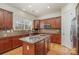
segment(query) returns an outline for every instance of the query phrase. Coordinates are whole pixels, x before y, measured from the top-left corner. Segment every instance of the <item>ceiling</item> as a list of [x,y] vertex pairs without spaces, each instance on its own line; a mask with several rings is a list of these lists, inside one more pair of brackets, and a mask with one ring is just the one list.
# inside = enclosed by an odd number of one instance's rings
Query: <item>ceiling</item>
[[48,14],[58,11],[60,11],[63,6],[67,4],[65,3],[10,3],[10,5],[19,9],[25,12],[33,15],[38,17]]

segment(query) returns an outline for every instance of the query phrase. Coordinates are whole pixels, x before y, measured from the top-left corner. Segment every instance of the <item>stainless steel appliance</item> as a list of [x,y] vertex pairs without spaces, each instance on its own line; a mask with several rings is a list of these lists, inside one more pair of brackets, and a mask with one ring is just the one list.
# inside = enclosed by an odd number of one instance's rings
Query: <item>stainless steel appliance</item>
[[76,24],[77,30],[76,28],[77,36],[76,34],[77,41],[76,42],[77,46],[76,44],[77,53],[79,56],[79,3],[76,8],[76,18],[77,24],[76,22],[77,26]]
[[77,22],[76,18],[73,18],[72,22],[71,20],[71,27],[70,32],[71,40],[73,48],[76,48],[77,46]]

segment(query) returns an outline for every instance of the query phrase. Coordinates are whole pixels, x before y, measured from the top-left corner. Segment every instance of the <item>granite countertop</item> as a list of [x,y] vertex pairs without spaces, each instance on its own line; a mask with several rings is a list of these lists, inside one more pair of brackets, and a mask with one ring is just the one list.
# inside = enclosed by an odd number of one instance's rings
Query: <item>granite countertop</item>
[[42,40],[45,39],[49,38],[49,35],[45,34],[39,34],[37,35],[32,36],[21,38],[20,39],[20,40],[25,42],[32,43],[33,44]]
[[28,34],[28,32],[26,31],[14,31],[12,32],[0,32],[0,38],[4,38],[9,37],[22,35]]
[[51,34],[49,35],[54,34],[61,34],[61,30],[57,29],[41,29],[39,33],[46,34]]

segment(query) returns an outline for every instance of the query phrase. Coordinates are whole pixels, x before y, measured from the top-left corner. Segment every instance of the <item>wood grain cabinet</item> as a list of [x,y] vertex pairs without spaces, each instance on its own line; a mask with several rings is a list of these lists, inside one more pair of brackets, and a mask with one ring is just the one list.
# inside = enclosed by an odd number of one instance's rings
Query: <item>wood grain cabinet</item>
[[11,39],[1,39],[0,42],[0,54],[5,52],[11,49],[12,48],[11,44],[12,45]]
[[38,20],[34,20],[34,24],[33,28],[35,29],[39,29],[40,27],[40,21]]
[[5,40],[5,38],[3,42],[4,42],[4,47],[3,45],[4,51],[5,52],[9,50],[12,49],[12,44],[11,39],[7,39]]
[[0,39],[0,54],[4,53],[5,52],[15,48],[22,45],[22,41],[19,40],[19,38],[3,38],[5,39]]
[[45,41],[43,40],[39,42],[38,42],[34,45],[36,45],[36,55],[44,55],[45,53]]
[[0,30],[6,30],[4,29],[8,30],[6,29],[12,29],[12,23],[13,25],[12,21],[14,21],[12,19],[13,15],[12,17],[12,12],[10,12],[6,10],[0,8]]
[[12,17],[12,12],[6,11],[4,11],[4,14],[5,26],[6,29],[12,29],[12,20],[13,22]]
[[22,45],[22,41],[19,40],[19,38],[12,38],[12,44],[13,48],[15,48]]
[[0,9],[0,30],[4,28],[4,15],[2,14],[4,14],[2,9]]
[[28,43],[24,42],[23,43],[23,55],[35,55],[35,45],[33,44]]
[[61,35],[59,34],[52,34],[51,37],[51,43],[59,43],[60,45],[61,41]]
[[0,40],[0,53],[3,53],[4,51],[4,40]]

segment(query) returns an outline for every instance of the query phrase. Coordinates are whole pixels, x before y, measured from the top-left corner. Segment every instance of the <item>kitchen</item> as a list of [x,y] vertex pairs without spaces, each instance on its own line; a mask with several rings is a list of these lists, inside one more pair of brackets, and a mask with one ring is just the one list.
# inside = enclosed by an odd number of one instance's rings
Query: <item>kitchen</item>
[[[62,3],[64,4],[60,3],[54,3],[56,4],[50,3],[40,3],[42,4],[38,3],[37,4],[33,3],[19,3],[21,4],[15,3],[9,3],[11,4],[7,3],[8,4],[3,3],[5,4],[0,4],[0,40],[1,38],[0,43],[0,54],[3,55],[21,55],[19,54],[24,55],[72,55],[77,54],[77,52],[75,48],[74,49],[72,44],[74,44],[69,40],[71,40],[70,37],[71,37],[70,34],[70,27],[68,26],[71,26],[70,23],[73,18],[76,17],[76,12],[75,14],[77,4],[75,3],[70,4]],[[69,18],[70,16],[72,18]],[[68,21],[66,20],[69,19]],[[68,15],[67,13],[68,11]],[[72,8],[69,8],[70,7]],[[69,17],[68,16],[69,14]]]

